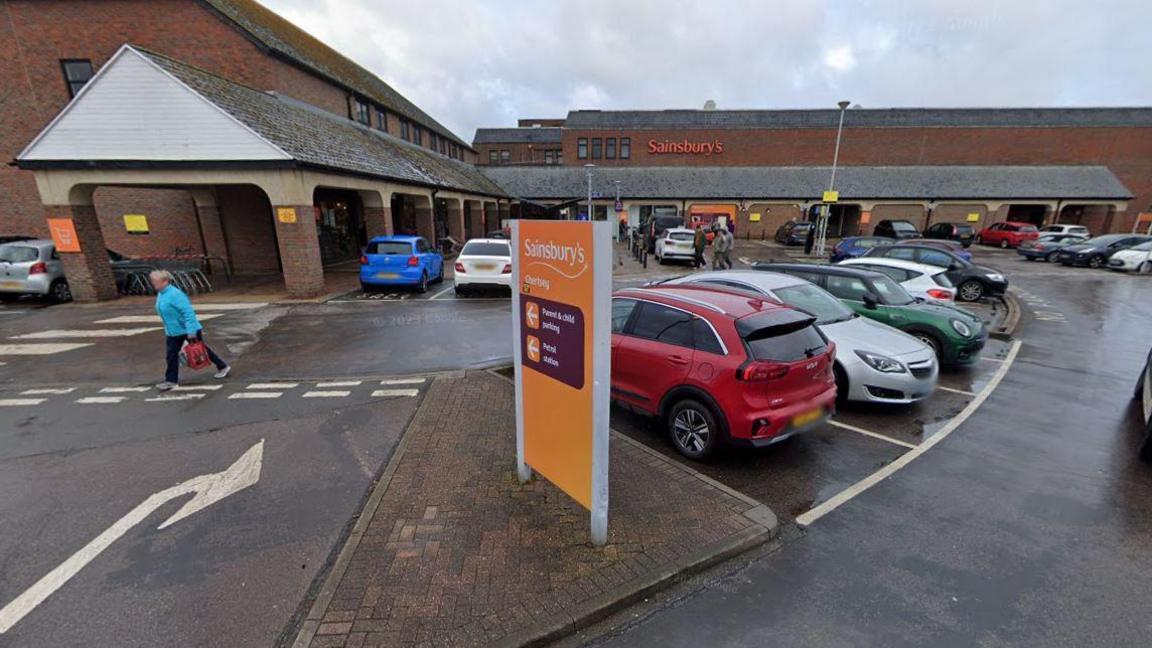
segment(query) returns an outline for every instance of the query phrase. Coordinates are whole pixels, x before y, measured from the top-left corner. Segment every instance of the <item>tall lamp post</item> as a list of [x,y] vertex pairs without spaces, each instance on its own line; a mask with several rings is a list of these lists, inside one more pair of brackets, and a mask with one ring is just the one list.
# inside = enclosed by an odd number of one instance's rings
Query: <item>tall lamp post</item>
[[[850,106],[850,101],[839,101],[838,105],[840,109],[839,121],[836,139],[828,192],[832,192],[834,189],[842,131],[846,109]],[[817,226],[816,247],[817,256],[823,257],[825,253],[828,222],[830,218],[831,203],[825,201],[822,215]]]
[[593,201],[592,178],[592,171],[596,165],[589,163],[585,165],[587,176],[587,198],[588,220],[593,221]]
[[616,213],[615,239],[619,242],[620,238],[620,222],[621,192],[621,180],[615,180],[614,182],[616,189],[615,201],[614,206],[614,210]]

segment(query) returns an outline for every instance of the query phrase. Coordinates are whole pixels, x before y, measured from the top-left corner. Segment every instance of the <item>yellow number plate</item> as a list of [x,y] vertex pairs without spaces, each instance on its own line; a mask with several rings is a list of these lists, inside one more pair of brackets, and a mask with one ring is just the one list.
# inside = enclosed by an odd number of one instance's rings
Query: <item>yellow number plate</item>
[[478,271],[490,271],[495,270],[496,266],[493,264],[475,264],[474,268]]
[[0,283],[0,288],[4,288],[17,289],[21,288],[23,284],[17,281],[5,281]]
[[818,408],[797,415],[793,417],[792,422],[793,426],[800,427],[808,424],[820,419],[824,413],[824,409]]

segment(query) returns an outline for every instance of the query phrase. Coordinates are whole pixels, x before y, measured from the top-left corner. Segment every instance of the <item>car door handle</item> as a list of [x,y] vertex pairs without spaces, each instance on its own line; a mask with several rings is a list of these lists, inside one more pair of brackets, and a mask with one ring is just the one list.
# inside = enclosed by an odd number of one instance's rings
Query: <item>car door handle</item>
[[671,364],[678,365],[685,365],[689,363],[688,359],[682,356],[673,354],[666,357],[667,361]]

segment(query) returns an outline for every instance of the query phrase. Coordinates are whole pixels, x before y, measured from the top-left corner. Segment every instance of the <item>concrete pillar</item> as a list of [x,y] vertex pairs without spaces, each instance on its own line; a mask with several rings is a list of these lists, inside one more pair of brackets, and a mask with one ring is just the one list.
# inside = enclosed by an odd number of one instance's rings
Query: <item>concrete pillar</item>
[[203,244],[203,252],[209,259],[209,268],[217,269],[222,262],[229,272],[232,266],[221,218],[221,213],[214,191],[197,189],[190,191],[194,204],[199,228]]
[[363,208],[363,214],[367,235],[370,238],[389,235],[393,233],[392,215],[390,206],[373,206],[365,205]]
[[324,279],[321,255],[313,204],[303,205],[273,205],[273,214],[285,286],[291,296],[302,298],[319,296],[324,290]]
[[73,298],[76,302],[90,302],[117,299],[118,293],[95,208],[92,204],[79,205],[65,205],[45,206],[46,218],[70,220],[79,246],[79,252],[58,251]]
[[447,221],[449,236],[453,238],[458,242],[463,243],[468,237],[466,231],[462,206],[462,201],[458,199],[447,199],[446,203],[447,207]]

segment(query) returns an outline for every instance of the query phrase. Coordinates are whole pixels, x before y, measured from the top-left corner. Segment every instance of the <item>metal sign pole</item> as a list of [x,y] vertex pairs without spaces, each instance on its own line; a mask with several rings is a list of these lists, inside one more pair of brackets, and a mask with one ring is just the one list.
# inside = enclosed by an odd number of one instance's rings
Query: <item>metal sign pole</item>
[[609,454],[610,434],[609,421],[611,364],[611,341],[612,245],[612,227],[610,223],[595,224],[593,233],[594,249],[593,253],[594,289],[592,326],[594,330],[592,356],[593,409],[592,452],[592,504],[590,512],[591,540],[596,547],[607,544],[608,532],[609,485]]

